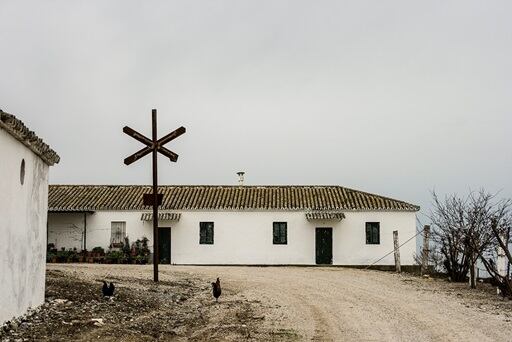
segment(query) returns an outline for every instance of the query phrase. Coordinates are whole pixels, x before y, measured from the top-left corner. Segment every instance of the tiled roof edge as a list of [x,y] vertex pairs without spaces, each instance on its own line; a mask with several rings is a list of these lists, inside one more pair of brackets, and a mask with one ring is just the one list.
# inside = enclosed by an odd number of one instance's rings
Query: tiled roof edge
[[[292,188],[341,189],[345,193],[351,193],[380,199],[392,203],[374,203],[373,207],[365,198],[363,202],[351,203],[352,199],[344,199],[350,207],[340,207],[335,209],[351,211],[365,211],[369,210],[386,211],[419,211],[420,207],[416,205],[403,201],[371,193],[343,187],[338,185],[280,185],[273,185],[269,186],[261,185],[246,185],[242,186],[238,185],[160,185],[159,189],[172,188],[178,189],[209,188],[225,189],[228,188],[249,189],[278,188],[287,189]],[[97,189],[108,188],[112,189],[119,188],[125,188],[132,189],[145,187],[150,191],[151,185],[103,185],[98,184],[94,185],[80,184],[82,185],[64,184],[50,184],[50,195],[60,188],[71,190],[74,188]],[[111,206],[103,202],[102,205],[88,205],[87,208],[94,210],[107,210],[111,209],[120,210],[131,210],[135,209],[132,203],[126,203],[126,206]],[[297,206],[298,202],[288,208],[285,203],[282,209],[279,205],[272,209],[285,210],[315,210],[314,204],[309,201],[310,203]],[[226,208],[224,204],[214,209],[221,210],[248,210],[257,209],[258,205],[253,207],[247,207],[246,203],[240,207],[229,205]],[[59,209],[75,210],[85,208],[82,203],[81,207],[61,205],[54,200],[50,202],[50,208]],[[179,208],[171,208],[174,204],[165,209],[171,210],[175,209],[180,210],[197,210],[193,204],[187,203],[180,205]],[[272,205],[263,205],[262,209],[271,209]],[[326,210],[332,207],[332,203],[322,210]],[[129,196],[133,196],[133,191]],[[90,202],[95,202],[91,198]],[[51,205],[53,201],[55,206]],[[183,201],[182,197],[179,201]]]
[[344,188],[346,190],[351,191],[362,194],[379,197],[383,199],[392,201],[397,202],[403,203],[405,205],[410,206],[415,208],[415,211],[420,211],[420,206],[401,200],[385,196],[380,195],[373,193],[368,192],[354,189],[345,187],[341,187]]
[[18,119],[13,115],[0,110],[0,128],[4,129],[16,139],[22,143],[42,159],[46,163],[51,166],[59,162],[60,158],[56,152],[32,131],[26,127],[22,121]]

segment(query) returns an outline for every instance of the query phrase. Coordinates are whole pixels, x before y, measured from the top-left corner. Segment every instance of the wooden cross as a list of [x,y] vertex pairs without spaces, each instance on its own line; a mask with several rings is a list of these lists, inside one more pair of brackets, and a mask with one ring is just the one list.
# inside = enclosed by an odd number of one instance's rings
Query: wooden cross
[[146,145],[143,149],[124,159],[124,164],[129,165],[152,152],[153,160],[152,164],[153,180],[153,194],[144,194],[144,205],[153,205],[153,254],[154,276],[154,281],[158,283],[159,244],[158,241],[158,206],[161,205],[163,196],[158,194],[158,183],[157,160],[158,152],[169,158],[172,162],[176,162],[178,158],[177,154],[162,146],[175,139],[186,132],[185,128],[181,127],[161,138],[157,140],[157,110],[152,108],[152,139],[148,138],[127,126],[123,127],[123,132]]

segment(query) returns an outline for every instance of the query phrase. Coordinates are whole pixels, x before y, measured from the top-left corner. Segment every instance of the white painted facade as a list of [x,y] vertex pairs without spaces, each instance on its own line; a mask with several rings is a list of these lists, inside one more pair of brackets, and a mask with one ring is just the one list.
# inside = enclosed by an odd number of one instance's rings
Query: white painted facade
[[[0,232],[1,239],[0,258],[0,323],[22,314],[30,307],[36,307],[44,302],[45,277],[46,239],[46,230],[48,203],[48,176],[49,166],[36,154],[2,128],[0,128]],[[22,161],[24,159],[25,169],[24,183],[21,184],[20,174]]]
[[[159,227],[171,227],[171,263],[176,264],[203,264],[280,265],[312,265],[316,264],[315,253],[315,227],[333,227],[333,265],[368,265],[393,250],[392,230],[398,230],[400,242],[404,242],[416,234],[416,212],[406,211],[344,211],[346,218],[341,221],[307,221],[304,211],[245,211],[179,211],[182,217],[178,222],[160,221]],[[141,221],[142,211],[98,211],[87,214],[87,250],[99,246],[107,249],[110,243],[111,222],[118,221],[126,222],[126,233],[131,242],[143,236],[148,237],[152,248],[152,222]],[[48,242],[55,243],[56,247],[75,248],[80,250],[83,246],[84,213],[49,213]],[[214,222],[214,245],[199,244],[199,230],[200,222]],[[366,244],[365,222],[380,222],[380,244],[375,245]],[[273,222],[287,222],[287,245],[273,245]],[[413,256],[416,251],[416,240],[414,239],[400,248],[402,265],[414,265]],[[377,263],[380,265],[394,265],[393,253]]]

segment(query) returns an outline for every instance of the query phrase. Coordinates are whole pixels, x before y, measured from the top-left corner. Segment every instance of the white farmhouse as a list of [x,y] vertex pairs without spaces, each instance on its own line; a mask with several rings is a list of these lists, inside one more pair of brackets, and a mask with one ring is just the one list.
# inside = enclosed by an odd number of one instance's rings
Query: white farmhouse
[[[159,232],[160,260],[174,264],[199,265],[304,265],[327,264],[354,266],[368,265],[393,250],[393,231],[398,230],[401,242],[416,235],[416,213],[420,207],[402,201],[337,186],[208,186],[160,186],[158,192],[164,194],[159,216]],[[145,236],[152,240],[152,217],[151,208],[143,205],[143,194],[151,193],[151,187],[134,185],[122,186],[94,185],[50,185],[49,208],[48,242],[60,247],[92,250],[96,245],[107,249],[110,244],[120,242],[127,235],[131,241]],[[400,248],[402,265],[412,265],[416,244],[414,240]],[[394,265],[392,254],[379,261],[378,265]]]
[[45,278],[46,236],[49,166],[59,162],[59,156],[31,131],[17,118],[0,110],[0,234],[1,238],[0,259],[0,323],[22,314],[30,307],[36,307],[44,302]]

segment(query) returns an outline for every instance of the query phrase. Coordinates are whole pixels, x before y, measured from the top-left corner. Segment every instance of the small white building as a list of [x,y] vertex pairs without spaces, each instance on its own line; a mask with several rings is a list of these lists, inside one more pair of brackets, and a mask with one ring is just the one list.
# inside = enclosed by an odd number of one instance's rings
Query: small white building
[[[400,241],[416,236],[416,213],[420,207],[402,201],[337,186],[240,186],[161,186],[158,192],[163,194],[163,202],[160,208],[159,231],[160,260],[174,264],[196,265],[305,265],[326,264],[359,266],[368,265],[393,250],[393,231],[398,229]],[[107,249],[111,243],[120,242],[127,235],[131,242],[144,236],[152,240],[152,208],[143,205],[143,194],[151,193],[151,186],[65,185],[50,185],[49,206],[48,242],[60,247],[92,250],[96,245]],[[416,244],[413,240],[401,248],[401,261],[403,265],[414,265],[413,256],[416,250]],[[379,261],[377,265],[394,265],[393,253]]]
[[49,166],[59,162],[59,156],[47,145],[31,131],[17,118],[0,110],[0,268],[0,324],[13,317],[25,313],[29,307],[36,307],[44,302],[45,278],[46,237],[48,190],[48,180]]

